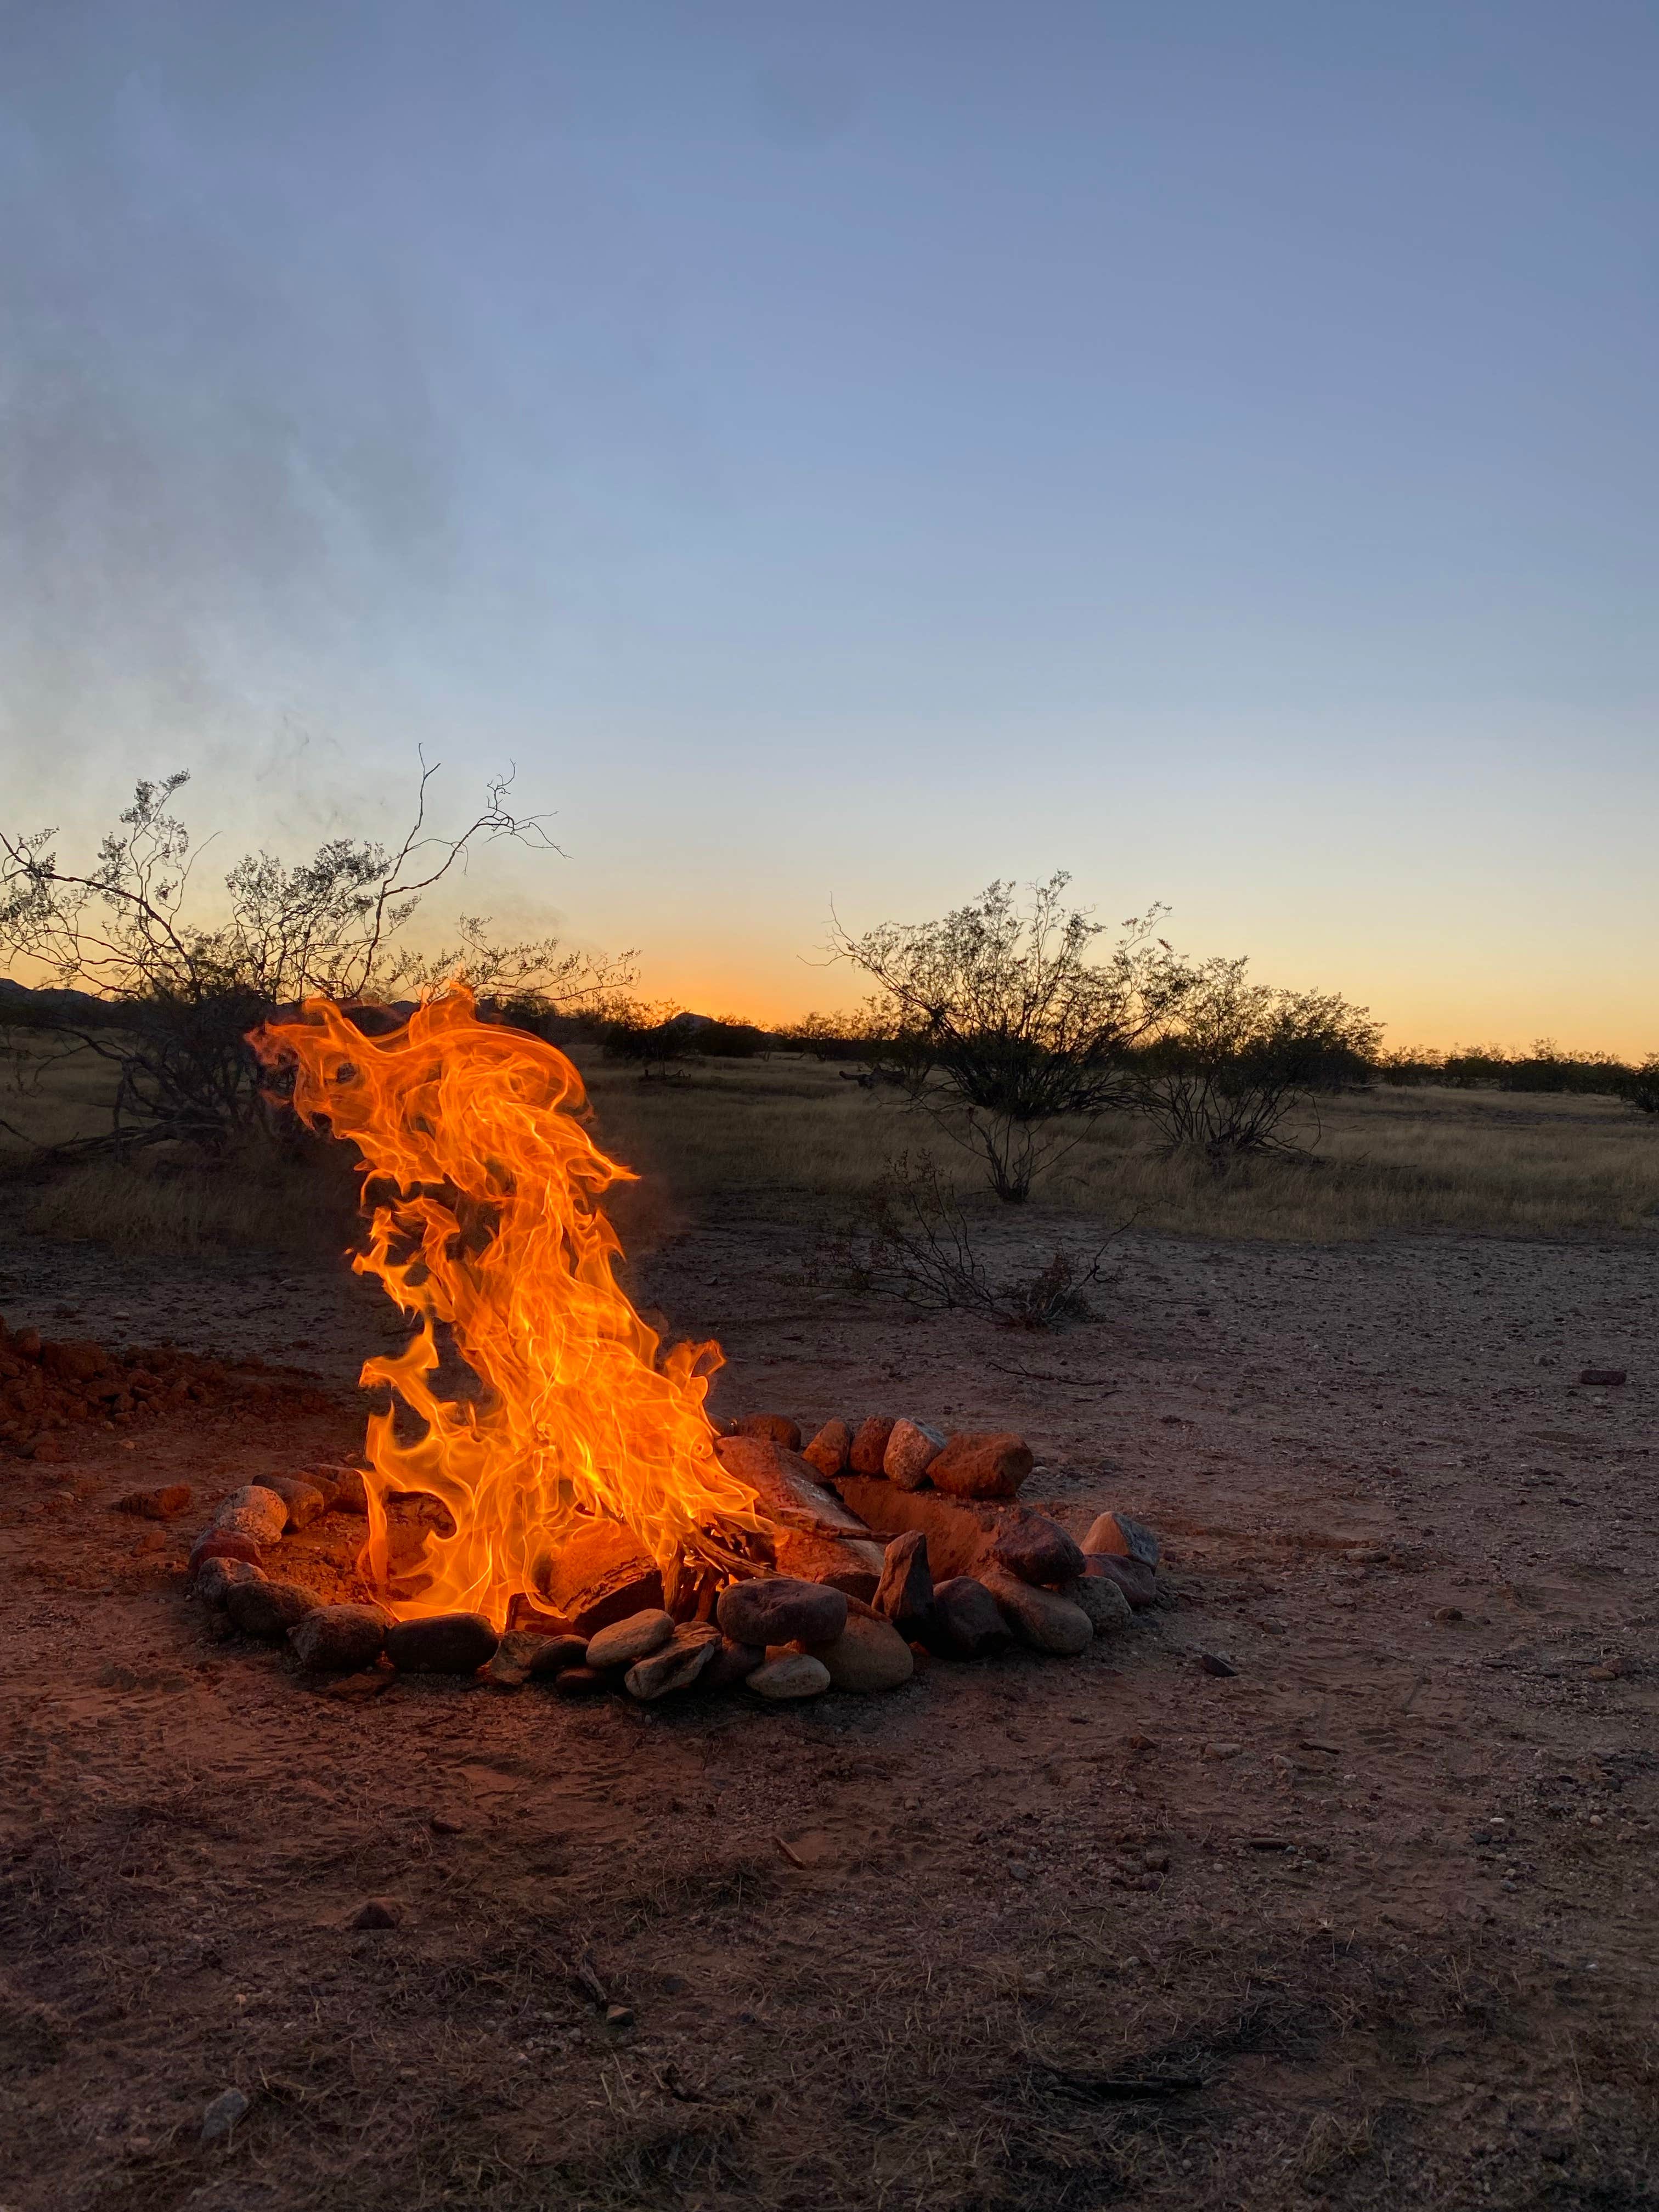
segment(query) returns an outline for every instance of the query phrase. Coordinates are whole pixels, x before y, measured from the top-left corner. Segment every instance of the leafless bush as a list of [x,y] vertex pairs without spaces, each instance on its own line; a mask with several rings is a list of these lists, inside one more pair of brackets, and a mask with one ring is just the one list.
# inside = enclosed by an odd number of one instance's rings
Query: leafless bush
[[930,1154],[891,1161],[870,1194],[863,1222],[835,1246],[843,1276],[863,1292],[892,1296],[919,1308],[970,1310],[1010,1327],[1039,1331],[1091,1316],[1086,1292],[1101,1279],[1107,1253],[1121,1227],[1093,1248],[1058,1245],[1043,1265],[1030,1274],[998,1280],[988,1271],[956,1190]]
[[[71,994],[52,1015],[52,1028],[65,1053],[92,1053],[116,1072],[110,1127],[68,1148],[80,1154],[175,1142],[223,1155],[266,1127],[269,1107],[246,1034],[279,1007],[314,994],[345,1001],[419,994],[460,973],[483,999],[567,1005],[626,981],[626,963],[595,963],[550,940],[507,945],[492,940],[484,919],[464,917],[457,945],[422,956],[397,942],[423,898],[477,847],[506,837],[548,844],[539,819],[511,812],[508,779],[489,784],[483,809],[458,836],[439,836],[427,827],[428,789],[436,769],[422,766],[411,826],[395,851],[368,840],[335,839],[295,866],[263,852],[247,855],[228,872],[210,919],[191,913],[191,836],[173,805],[187,776],[143,782],[89,865],[60,865],[52,831],[0,832],[0,955],[25,962]],[[29,1062],[37,1080],[44,1060],[36,1051]]]

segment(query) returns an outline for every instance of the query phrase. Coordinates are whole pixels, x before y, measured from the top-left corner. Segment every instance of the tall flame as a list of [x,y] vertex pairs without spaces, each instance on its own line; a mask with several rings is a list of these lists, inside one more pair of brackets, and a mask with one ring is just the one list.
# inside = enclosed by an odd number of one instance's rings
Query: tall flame
[[[515,1595],[538,1597],[558,1547],[592,1516],[624,1522],[654,1556],[671,1595],[683,1565],[739,1568],[732,1544],[763,1527],[753,1495],[721,1469],[704,1404],[708,1376],[721,1362],[717,1345],[662,1346],[615,1279],[621,1243],[597,1200],[633,1173],[600,1152],[582,1122],[586,1100],[580,1073],[561,1051],[526,1032],[477,1019],[471,992],[455,983],[389,1034],[366,1035],[338,1005],[320,1000],[255,1033],[253,1042],[267,1064],[292,1067],[295,1110],[354,1143],[361,1154],[369,1239],[353,1266],[376,1279],[419,1326],[401,1354],[368,1359],[360,1381],[389,1385],[422,1431],[400,1440],[395,1405],[368,1420],[369,1536],[364,1565],[378,1586],[387,1583],[386,1493],[428,1492],[447,1507],[453,1533],[431,1532],[392,1608],[408,1616],[477,1609],[502,1625]],[[476,1401],[437,1395],[441,1326],[484,1387]]]

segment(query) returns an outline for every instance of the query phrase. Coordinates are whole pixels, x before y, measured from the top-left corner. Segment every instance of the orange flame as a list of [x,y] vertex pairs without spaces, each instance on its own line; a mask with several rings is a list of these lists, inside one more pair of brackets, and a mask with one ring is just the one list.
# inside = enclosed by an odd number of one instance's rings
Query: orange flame
[[[308,1000],[299,1018],[268,1024],[252,1040],[266,1063],[293,1067],[297,1113],[356,1145],[370,1233],[353,1267],[374,1277],[420,1326],[402,1353],[366,1360],[360,1382],[387,1384],[424,1426],[415,1440],[398,1440],[395,1407],[368,1418],[369,1539],[362,1564],[377,1587],[387,1581],[386,1493],[429,1492],[447,1508],[453,1533],[431,1532],[393,1609],[409,1617],[470,1608],[504,1625],[514,1595],[540,1596],[549,1561],[589,1516],[625,1522],[657,1559],[669,1598],[687,1564],[742,1571],[733,1544],[763,1527],[753,1495],[721,1469],[704,1404],[709,1375],[721,1362],[717,1345],[662,1346],[615,1279],[621,1244],[597,1200],[633,1172],[605,1156],[582,1126],[586,1098],[579,1073],[559,1050],[525,1032],[477,1019],[471,991],[457,982],[390,1034],[368,1036],[332,1001]],[[434,1392],[441,1324],[484,1388],[477,1401],[444,1400]]]

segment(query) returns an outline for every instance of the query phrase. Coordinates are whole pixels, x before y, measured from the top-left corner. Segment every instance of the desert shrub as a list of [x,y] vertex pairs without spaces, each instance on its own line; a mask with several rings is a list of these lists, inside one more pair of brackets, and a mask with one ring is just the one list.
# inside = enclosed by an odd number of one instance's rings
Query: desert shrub
[[[562,951],[554,940],[507,945],[492,940],[482,918],[464,919],[458,945],[422,957],[398,942],[424,897],[475,846],[503,837],[539,838],[539,823],[510,812],[505,781],[490,784],[483,809],[457,836],[439,836],[426,827],[430,769],[422,769],[410,828],[395,851],[367,840],[332,839],[297,865],[263,852],[245,856],[222,879],[214,913],[196,918],[191,834],[173,806],[186,775],[143,782],[91,863],[61,866],[49,831],[0,833],[0,954],[29,962],[69,994],[51,1021],[68,1052],[92,1052],[112,1066],[116,1078],[108,1131],[75,1140],[81,1152],[179,1143],[222,1155],[273,1129],[270,1100],[246,1036],[277,1009],[308,996],[388,1000],[464,974],[483,1000],[569,1003],[615,988],[620,968]],[[102,1010],[87,1019],[88,997]]]
[[1139,1054],[1135,1080],[1136,1100],[1170,1149],[1191,1149],[1218,1164],[1253,1152],[1287,1148],[1285,1121],[1316,1095],[1368,1077],[1379,1032],[1365,1011],[1330,993],[1293,992],[1251,981],[1246,959],[1214,958],[1188,971],[1188,985],[1165,1020],[1163,1033]]
[[1619,1092],[1628,1103],[1644,1114],[1659,1115],[1659,1054],[1652,1054],[1638,1067],[1626,1071]]
[[929,1153],[890,1161],[872,1191],[860,1223],[837,1244],[842,1276],[857,1291],[890,1295],[915,1307],[971,1311],[1009,1326],[1038,1331],[1089,1316],[1086,1291],[1100,1280],[1106,1254],[1121,1229],[1088,1247],[1058,1244],[1041,1267],[1029,1273],[998,1279],[990,1273],[955,1188]]
[[1038,1172],[1079,1143],[1099,1115],[1128,1102],[1131,1053],[1157,1029],[1188,986],[1184,966],[1154,931],[1156,915],[1128,921],[1103,959],[1095,956],[1102,927],[1063,902],[1068,876],[1060,872],[1019,902],[1014,884],[995,881],[975,901],[939,920],[917,925],[884,924],[858,938],[838,929],[835,948],[876,984],[867,1027],[875,1065],[889,1070],[945,1133],[979,1158],[999,1199],[1024,1202]]

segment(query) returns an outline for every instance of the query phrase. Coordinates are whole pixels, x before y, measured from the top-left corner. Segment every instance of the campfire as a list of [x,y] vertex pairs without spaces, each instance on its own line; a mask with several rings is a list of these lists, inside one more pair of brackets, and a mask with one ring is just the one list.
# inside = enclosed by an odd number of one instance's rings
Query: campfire
[[[1015,1435],[949,1435],[902,1417],[830,1423],[807,1443],[785,1415],[717,1425],[706,1404],[718,1346],[664,1343],[634,1308],[617,1275],[622,1248],[600,1201],[630,1175],[592,1141],[580,1074],[562,1052],[532,1035],[481,1018],[459,984],[392,1025],[382,1011],[318,1001],[256,1033],[255,1045],[307,1122],[352,1143],[360,1155],[367,1238],[353,1265],[378,1280],[413,1324],[403,1351],[365,1362],[361,1381],[389,1395],[368,1419],[363,1466],[246,1486],[222,1503],[191,1555],[197,1589],[250,1633],[288,1637],[305,1669],[384,1677],[392,1669],[548,1680],[569,1696],[621,1686],[637,1698],[738,1682],[773,1698],[896,1687],[911,1675],[917,1650],[963,1660],[1023,1643],[1071,1655],[1158,1598],[1156,1541],[1138,1523],[1106,1511],[1079,1541],[1017,1498],[1033,1455]],[[374,1602],[323,1605],[305,1584],[271,1577],[270,1546],[331,1510],[361,1510],[368,1524],[357,1565]],[[393,1550],[394,1514],[410,1498],[434,1502],[412,1550]]]

